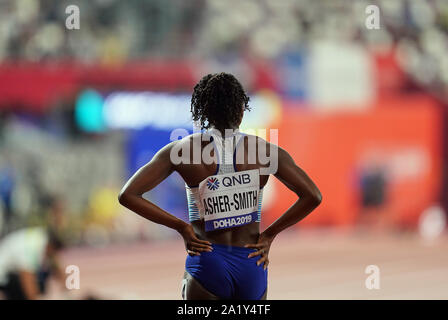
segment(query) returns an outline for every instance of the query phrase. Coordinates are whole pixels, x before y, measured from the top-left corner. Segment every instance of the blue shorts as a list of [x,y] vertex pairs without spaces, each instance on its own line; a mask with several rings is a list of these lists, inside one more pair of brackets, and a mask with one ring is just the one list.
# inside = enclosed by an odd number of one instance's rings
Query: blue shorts
[[248,259],[247,255],[256,250],[254,249],[240,247],[212,244],[213,252],[201,252],[201,256],[192,256],[188,255],[186,261],[186,271],[192,275],[203,287],[211,293],[222,299],[255,300],[261,299],[266,291],[267,287],[267,269],[263,270],[263,264],[257,266],[256,262],[260,259],[260,255]]

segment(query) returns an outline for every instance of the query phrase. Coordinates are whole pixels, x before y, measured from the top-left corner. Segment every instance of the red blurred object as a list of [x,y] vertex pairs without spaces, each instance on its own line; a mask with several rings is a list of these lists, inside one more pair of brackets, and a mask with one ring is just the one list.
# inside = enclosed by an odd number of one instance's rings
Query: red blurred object
[[[383,204],[375,209],[376,213],[393,225],[416,226],[420,212],[438,200],[442,174],[442,165],[441,161],[442,143],[441,132],[442,128],[441,109],[430,96],[420,95],[395,96],[375,103],[365,112],[314,113],[302,108],[291,108],[285,109],[279,128],[279,145],[287,150],[316,183],[323,195],[323,201],[319,208],[303,221],[298,226],[334,225],[347,226],[354,225],[363,211],[360,190],[360,173],[362,169],[377,166],[386,168],[387,187],[385,200]],[[275,184],[275,205],[265,214],[263,223],[268,225],[281,215],[298,197],[274,178]]]
[[375,81],[377,88],[377,95],[378,99],[382,99],[396,94],[401,91],[403,91],[407,84],[408,84],[409,78],[404,71],[400,67],[396,58],[396,50],[392,50],[385,53],[372,53],[373,60],[375,64]]
[[116,66],[87,65],[76,62],[40,63],[7,63],[0,65],[0,108],[5,109],[19,107],[31,111],[44,111],[51,107],[59,100],[72,99],[77,92],[84,87],[91,87],[103,90],[161,90],[174,91],[178,90],[191,91],[196,81],[189,63],[182,61],[143,61],[139,62],[131,62],[124,65]]

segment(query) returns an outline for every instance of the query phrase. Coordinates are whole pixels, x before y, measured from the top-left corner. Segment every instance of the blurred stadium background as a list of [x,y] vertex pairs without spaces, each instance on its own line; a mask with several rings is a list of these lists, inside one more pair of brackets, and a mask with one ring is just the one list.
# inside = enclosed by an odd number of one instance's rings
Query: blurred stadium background
[[[162,146],[168,142],[174,128],[194,129],[189,114],[191,92],[195,83],[206,73],[223,71],[233,73],[250,93],[252,110],[244,119],[243,128],[279,128],[279,144],[291,153],[297,162],[316,182],[323,194],[323,204],[306,219],[277,238],[271,254],[269,299],[448,298],[448,244],[445,227],[448,198],[448,126],[448,0],[349,1],[256,0],[149,0],[141,1],[94,0],[88,1],[0,0],[0,229],[3,235],[26,226],[47,224],[54,219],[60,219],[69,248],[64,254],[64,262],[81,267],[81,291],[109,298],[179,299],[185,254],[180,236],[145,220],[119,206],[117,196],[122,184]],[[184,186],[179,176],[175,174],[145,196],[180,218],[188,218]],[[264,194],[262,226],[272,223],[295,199],[293,194],[272,178]],[[381,290],[365,289],[365,267],[371,264],[381,267]],[[80,8],[80,30],[69,30],[65,27],[66,7],[74,4]],[[380,7],[380,29],[366,29],[366,8],[371,3]],[[62,297],[55,289],[47,298]]]

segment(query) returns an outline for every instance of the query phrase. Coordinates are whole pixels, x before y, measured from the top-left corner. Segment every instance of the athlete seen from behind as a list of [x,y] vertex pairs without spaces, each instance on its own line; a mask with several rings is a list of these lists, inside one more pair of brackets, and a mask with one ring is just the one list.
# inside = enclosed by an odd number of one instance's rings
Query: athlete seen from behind
[[[137,171],[124,186],[119,196],[120,203],[146,219],[176,230],[184,239],[187,254],[182,293],[183,299],[267,299],[267,269],[271,244],[280,232],[303,219],[321,203],[321,193],[313,182],[285,150],[256,136],[242,134],[238,129],[242,121],[244,112],[249,109],[249,99],[239,81],[231,74],[220,73],[204,76],[195,87],[191,102],[192,119],[201,124],[203,132],[190,135],[168,144],[155,155],[152,160]],[[151,202],[143,198],[143,194],[154,188],[176,170],[186,183],[190,224],[163,210]],[[274,222],[261,233],[260,228],[262,193],[270,175],[273,175],[298,195],[298,200]]]

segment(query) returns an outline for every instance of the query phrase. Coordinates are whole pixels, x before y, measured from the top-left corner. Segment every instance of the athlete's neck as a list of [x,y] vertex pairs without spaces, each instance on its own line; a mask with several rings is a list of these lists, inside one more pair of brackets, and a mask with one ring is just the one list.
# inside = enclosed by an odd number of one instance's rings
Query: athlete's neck
[[215,127],[211,127],[210,130],[212,132],[219,133],[221,137],[226,138],[226,137],[230,137],[239,132],[239,127],[228,128],[224,129],[219,129]]

